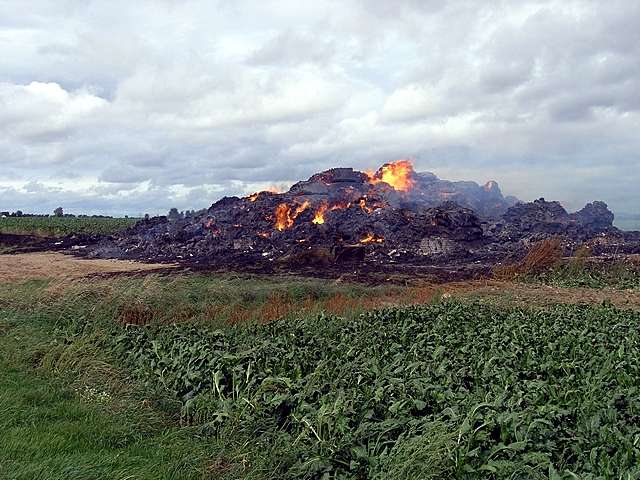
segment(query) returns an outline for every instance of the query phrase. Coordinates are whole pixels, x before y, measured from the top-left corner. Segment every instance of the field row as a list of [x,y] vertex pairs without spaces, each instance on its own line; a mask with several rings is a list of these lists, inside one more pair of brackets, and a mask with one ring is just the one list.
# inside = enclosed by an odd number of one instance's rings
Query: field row
[[28,235],[47,237],[57,237],[80,233],[87,234],[111,234],[131,226],[138,220],[136,219],[124,218],[101,218],[79,217],[10,217],[6,218],[0,218],[0,233],[5,234]]

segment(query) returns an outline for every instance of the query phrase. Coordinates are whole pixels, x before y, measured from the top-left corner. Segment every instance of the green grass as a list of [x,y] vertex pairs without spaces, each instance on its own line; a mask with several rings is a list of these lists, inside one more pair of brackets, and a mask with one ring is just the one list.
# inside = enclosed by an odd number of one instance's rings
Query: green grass
[[80,233],[91,234],[111,234],[133,225],[138,219],[124,218],[96,218],[64,217],[11,217],[0,219],[0,233],[7,234],[30,235],[48,237],[57,237]]
[[123,373],[109,363],[108,353],[96,350],[95,338],[81,337],[73,343],[73,359],[56,354],[65,337],[49,323],[51,318],[41,312],[33,318],[4,308],[0,322],[0,447],[0,478],[9,480],[60,479],[76,480],[147,479],[203,479],[216,470],[211,460],[212,446],[193,429],[181,428],[168,413],[152,406],[157,400],[144,395],[143,391],[127,382]]
[[575,259],[553,268],[547,272],[528,278],[527,281],[539,282],[549,285],[561,287],[578,287],[599,289],[607,287],[622,290],[640,290],[640,268],[629,262],[620,261],[613,263],[594,264],[579,259]]
[[[0,429],[3,433],[0,439],[0,478],[7,479],[100,479],[123,478],[149,479],[170,478],[200,478],[198,465],[190,461],[192,445],[182,449],[178,440],[187,436],[177,428],[165,432],[161,429],[149,429],[149,424],[142,424],[134,417],[111,414],[83,401],[75,394],[51,379],[41,378],[33,373],[1,364],[0,395]],[[190,467],[191,474],[182,470],[185,466]]]
[[[236,303],[261,314],[272,298],[303,302],[311,296],[322,302],[337,295],[355,299],[391,291],[311,280],[195,276],[103,280],[67,285],[38,281],[0,287],[0,414],[0,427],[9,435],[0,436],[0,478],[199,478],[234,479],[330,478],[385,479],[448,478],[471,479],[640,479],[640,313],[608,306],[549,306],[539,309],[512,308],[455,302],[391,308],[362,313],[357,307],[345,316],[291,312],[285,319],[262,325],[257,317],[231,326],[222,305]],[[121,326],[123,308],[135,302],[150,307],[145,326]]]
[[303,313],[317,313],[324,308],[353,318],[367,306],[395,298],[405,291],[399,286],[370,287],[354,284],[338,284],[326,280],[284,277],[220,275],[157,275],[101,280],[94,279],[70,283],[52,283],[45,286],[32,282],[21,285],[0,285],[0,305],[4,301],[20,308],[30,308],[35,302],[54,316],[89,317],[93,322],[98,318],[121,323],[170,323],[175,321],[205,324],[209,326],[225,326],[230,323],[267,321],[282,317],[292,318]]

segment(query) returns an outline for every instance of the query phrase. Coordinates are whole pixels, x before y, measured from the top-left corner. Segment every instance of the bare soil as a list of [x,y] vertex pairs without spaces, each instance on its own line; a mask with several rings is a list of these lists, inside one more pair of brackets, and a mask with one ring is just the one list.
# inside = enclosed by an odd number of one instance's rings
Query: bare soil
[[172,265],[143,263],[133,261],[92,259],[81,259],[73,256],[55,252],[37,252],[31,253],[0,255],[0,282],[13,282],[37,279],[72,279],[81,278],[93,275],[102,275],[143,272],[166,271]]

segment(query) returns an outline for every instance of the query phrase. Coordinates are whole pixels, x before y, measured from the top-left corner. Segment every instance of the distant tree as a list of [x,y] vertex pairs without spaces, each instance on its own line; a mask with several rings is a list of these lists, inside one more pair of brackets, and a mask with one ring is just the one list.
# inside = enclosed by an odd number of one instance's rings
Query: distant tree
[[177,208],[173,207],[175,208],[171,208],[168,214],[168,219],[171,221],[176,221],[180,219],[181,217],[181,215],[177,209]]
[[56,217],[62,217],[64,215],[63,208],[61,207],[59,207],[55,209],[54,212],[53,212]]
[[147,221],[151,218],[150,217],[148,213],[144,215],[144,220]]
[[16,218],[17,217],[21,217],[23,216],[23,212],[21,210],[17,210],[15,213]]

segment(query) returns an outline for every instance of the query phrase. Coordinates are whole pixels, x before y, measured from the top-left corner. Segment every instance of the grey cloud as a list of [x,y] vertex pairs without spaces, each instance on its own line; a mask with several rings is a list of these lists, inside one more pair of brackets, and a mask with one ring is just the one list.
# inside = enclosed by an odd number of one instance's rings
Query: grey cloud
[[521,85],[531,78],[531,75],[534,65],[523,62],[515,62],[505,65],[488,67],[481,75],[480,83],[485,89],[489,93],[501,92]]
[[314,63],[323,64],[328,61],[335,52],[340,50],[333,40],[324,36],[313,35],[306,32],[298,32],[291,30],[277,34],[254,51],[247,59],[248,63],[259,65],[295,65],[303,63]]
[[143,170],[134,168],[127,166],[113,166],[115,167],[110,167],[103,171],[99,178],[100,181],[112,183],[125,184],[135,184],[146,181],[150,179],[150,175]]
[[[368,169],[390,159],[412,157],[418,167],[460,179],[499,180],[504,191],[527,199],[540,195],[578,205],[596,196],[625,211],[636,209],[640,197],[637,188],[640,115],[640,5],[622,1],[559,0],[512,2],[361,1],[337,3],[325,1],[304,5],[294,1],[184,2],[125,1],[103,2],[1,0],[0,45],[3,67],[0,77],[0,199],[3,209],[48,211],[59,204],[92,213],[155,213],[171,208],[202,208],[224,194],[241,194],[265,184],[294,182],[324,168],[342,165]],[[75,182],[86,184],[81,190],[55,186]]]

